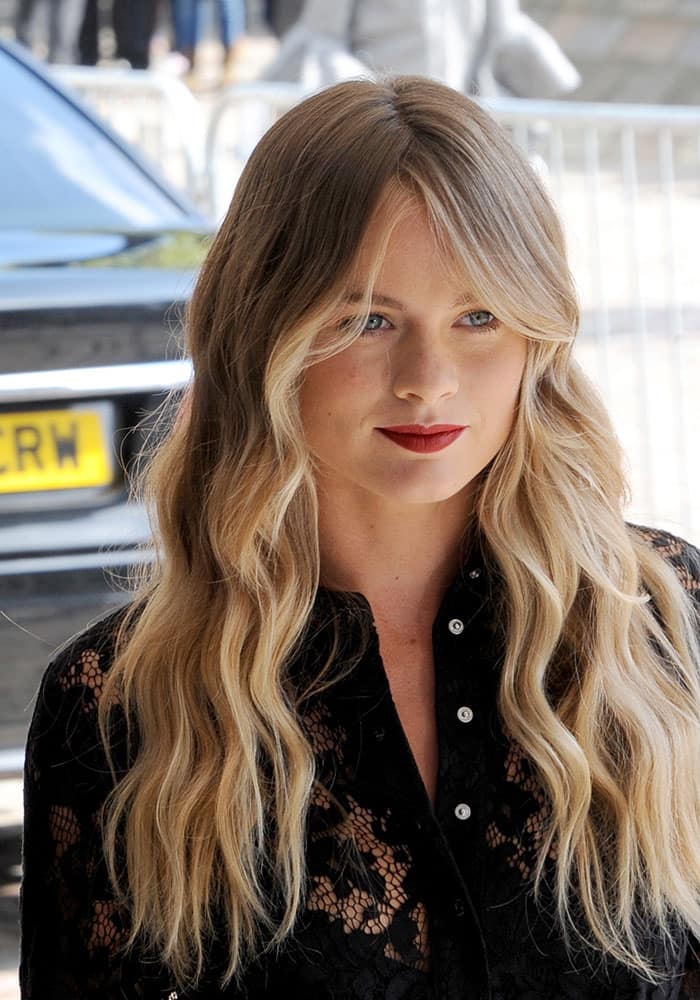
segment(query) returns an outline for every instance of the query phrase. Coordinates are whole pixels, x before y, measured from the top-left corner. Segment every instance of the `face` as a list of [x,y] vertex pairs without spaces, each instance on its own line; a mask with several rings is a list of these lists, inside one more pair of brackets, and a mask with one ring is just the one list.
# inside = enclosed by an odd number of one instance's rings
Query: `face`
[[[361,337],[329,359],[318,362],[307,370],[301,394],[301,415],[308,443],[317,461],[319,484],[336,499],[371,504],[381,501],[396,507],[467,500],[471,483],[504,445],[512,428],[527,351],[526,340],[500,322],[478,299],[478,292],[461,286],[444,265],[422,208],[412,206],[393,229],[375,285],[371,314]],[[348,288],[348,305],[336,320],[340,326],[362,309],[351,299],[366,286],[376,243],[388,229],[390,207],[377,215],[371,224],[356,267],[356,289]]]

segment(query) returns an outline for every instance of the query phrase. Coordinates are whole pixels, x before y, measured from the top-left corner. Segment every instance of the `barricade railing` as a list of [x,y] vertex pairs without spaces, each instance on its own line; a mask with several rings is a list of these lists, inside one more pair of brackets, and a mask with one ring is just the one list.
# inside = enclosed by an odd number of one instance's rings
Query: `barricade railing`
[[[695,459],[695,442],[700,426],[700,287],[698,276],[696,241],[700,226],[700,109],[500,99],[481,102],[510,132],[542,174],[563,219],[572,268],[582,305],[582,322],[577,346],[578,358],[603,393],[628,456],[632,496],[630,516],[700,539],[700,470]],[[309,92],[294,84],[253,83],[233,86],[221,95],[210,116],[206,144],[206,166],[215,214],[221,217],[243,166],[259,136],[276,118]]]
[[239,176],[257,141],[273,122],[312,91],[298,83],[254,81],[249,83],[234,84],[224,90],[210,112],[206,136],[205,159],[210,202],[215,217],[222,218]]
[[104,67],[57,66],[53,69],[62,82],[77,92],[119,133],[136,146],[153,162],[163,175],[177,187],[185,191],[203,208],[210,209],[205,158],[206,119],[199,102],[183,82],[162,72]]
[[574,275],[584,311],[577,355],[602,390],[629,458],[633,515],[700,539],[700,476],[695,458],[700,419],[700,286],[697,266],[696,235],[700,221],[700,109],[692,108],[501,100],[482,102],[508,128],[535,164],[541,164],[550,190],[562,216]]

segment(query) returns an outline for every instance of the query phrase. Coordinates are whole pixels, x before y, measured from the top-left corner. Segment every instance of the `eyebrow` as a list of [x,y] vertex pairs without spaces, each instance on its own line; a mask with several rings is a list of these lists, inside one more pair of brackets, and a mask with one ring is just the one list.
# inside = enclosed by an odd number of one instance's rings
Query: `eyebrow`
[[[399,311],[405,311],[405,305],[400,301],[376,291],[372,293],[371,303],[396,309]],[[473,306],[477,304],[477,300],[469,294],[466,294],[458,297],[454,304],[455,308],[459,306]],[[347,303],[355,303],[363,301],[366,297],[363,293],[356,291],[351,291],[344,297]]]

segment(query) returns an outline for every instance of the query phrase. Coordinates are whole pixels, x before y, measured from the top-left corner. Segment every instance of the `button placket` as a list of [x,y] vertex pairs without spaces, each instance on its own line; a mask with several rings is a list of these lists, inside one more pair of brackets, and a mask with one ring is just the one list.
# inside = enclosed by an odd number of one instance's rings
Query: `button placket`
[[[462,607],[453,605],[453,616],[447,619],[446,623],[449,636],[457,638],[463,636],[466,630],[466,621],[471,622],[471,612],[469,608]],[[457,703],[452,709],[452,719],[462,724],[471,723],[475,717],[474,709],[469,705]],[[454,821],[465,822],[469,820],[473,814],[472,806],[463,801],[456,803],[453,807]],[[445,649],[445,654],[449,661],[452,656],[456,654],[458,649],[463,649],[463,638],[459,644],[452,645],[450,639]],[[483,571],[479,568],[475,567],[465,573],[468,581],[477,581],[481,576]],[[460,900],[455,902],[455,911],[460,917],[464,911],[459,911],[464,902]],[[469,695],[465,689],[461,696]],[[465,731],[464,738],[470,738]],[[462,613],[466,617],[457,617]]]

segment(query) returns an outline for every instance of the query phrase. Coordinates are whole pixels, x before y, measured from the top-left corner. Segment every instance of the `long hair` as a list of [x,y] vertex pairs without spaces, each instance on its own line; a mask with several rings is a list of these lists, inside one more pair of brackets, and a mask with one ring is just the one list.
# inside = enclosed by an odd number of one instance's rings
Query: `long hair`
[[109,747],[110,709],[119,703],[137,737],[135,760],[106,803],[103,838],[111,876],[132,916],[131,938],[148,942],[183,982],[197,980],[212,936],[226,940],[228,982],[261,950],[280,946],[291,933],[305,895],[305,821],[317,775],[290,668],[305,636],[320,579],[316,486],[299,414],[299,390],[307,366],[353,341],[363,323],[318,340],[338,310],[370,220],[388,197],[421,203],[444,253],[488,309],[529,342],[520,400],[511,437],[476,483],[476,525],[504,580],[505,659],[498,705],[506,728],[531,761],[551,807],[535,874],[539,887],[548,858],[556,857],[555,897],[561,929],[648,976],[659,975],[644,945],[650,932],[667,939],[677,918],[700,933],[700,697],[695,620],[675,573],[623,521],[625,486],[618,444],[600,399],[570,354],[579,315],[559,222],[541,183],[498,125],[471,100],[439,84],[415,77],[338,84],[293,108],[263,137],[247,164],[200,276],[187,318],[187,346],[195,372],[180,413],[150,467],[156,560],[125,627],[100,710],[103,739]]

